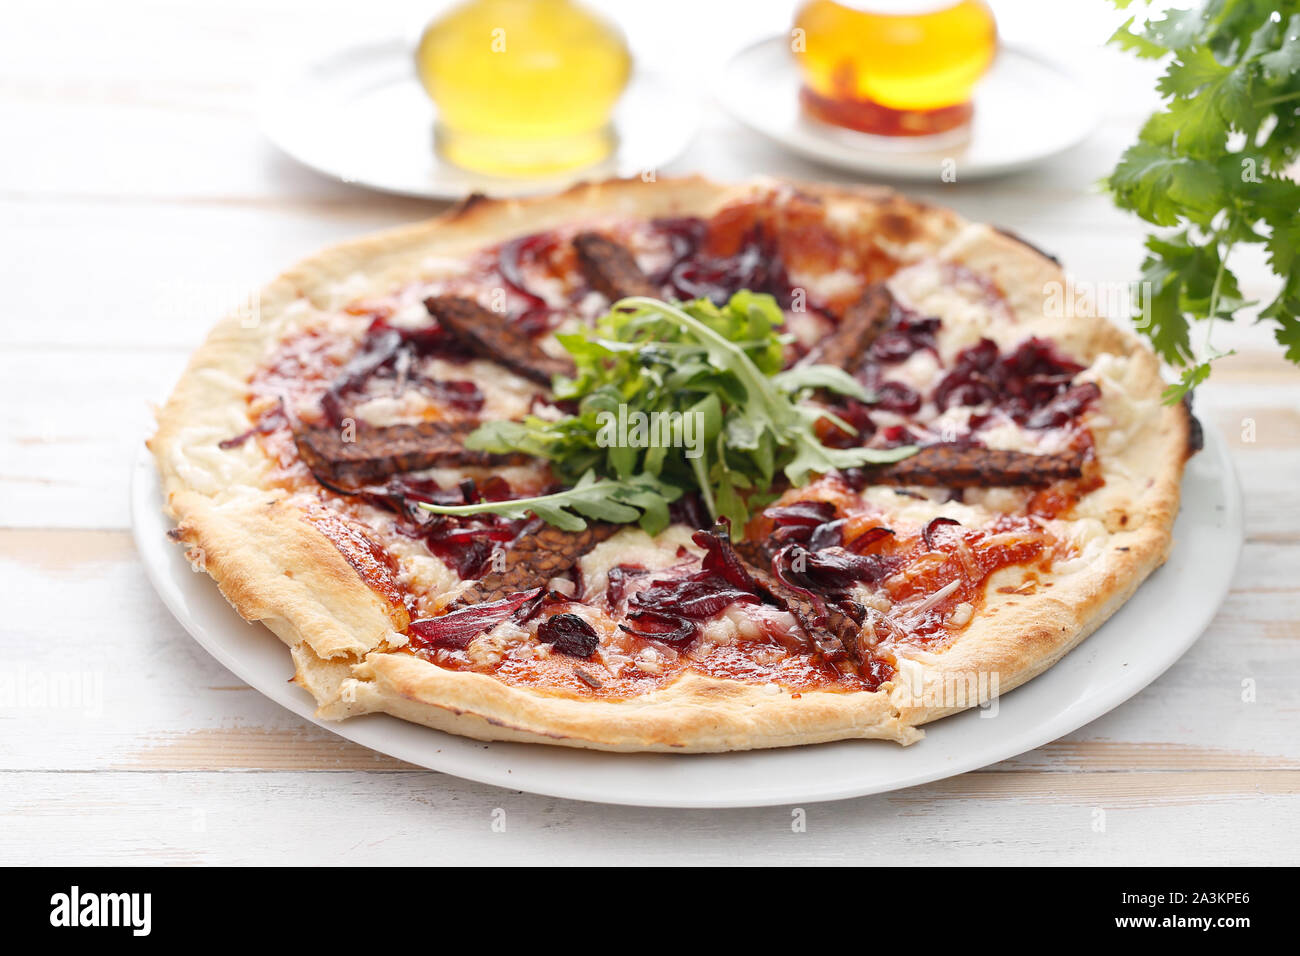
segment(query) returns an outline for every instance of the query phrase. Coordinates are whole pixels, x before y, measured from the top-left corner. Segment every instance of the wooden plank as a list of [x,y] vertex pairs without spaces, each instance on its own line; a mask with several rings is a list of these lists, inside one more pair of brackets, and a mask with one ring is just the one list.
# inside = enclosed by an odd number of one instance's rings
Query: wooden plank
[[[426,204],[391,207],[352,200],[349,205],[330,208],[311,207],[294,211],[251,205],[113,203],[0,203],[0,229],[24,239],[12,252],[6,292],[12,319],[0,329],[0,344],[8,354],[17,350],[152,354],[162,351],[187,353],[198,345],[221,316],[241,304],[279,272],[323,246],[367,232],[429,216],[433,210]],[[59,362],[59,357],[39,354],[21,360]],[[75,388],[76,376],[62,373],[60,379]]]
[[1300,771],[1220,771],[1184,773],[972,774],[902,792],[835,803],[725,811],[682,811],[596,806],[514,793],[429,773],[389,773],[277,774],[6,773],[0,793],[0,859],[12,864],[216,863],[381,864],[533,863],[551,866],[569,863],[887,863],[916,865],[975,863],[1063,863],[1260,865],[1294,862],[1300,822]]

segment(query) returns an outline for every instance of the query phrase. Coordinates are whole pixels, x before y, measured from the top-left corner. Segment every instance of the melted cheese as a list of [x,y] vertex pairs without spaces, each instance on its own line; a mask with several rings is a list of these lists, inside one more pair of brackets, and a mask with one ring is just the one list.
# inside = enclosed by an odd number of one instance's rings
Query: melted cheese
[[678,556],[679,548],[685,547],[692,556],[700,556],[701,550],[691,541],[692,529],[684,525],[673,525],[653,538],[638,528],[628,527],[621,530],[583,556],[579,563],[586,599],[603,594],[608,584],[608,573],[611,568],[624,564],[636,565],[653,570],[663,569],[679,563],[684,559]]
[[815,275],[807,275],[791,276],[792,287],[806,289],[815,300],[828,300],[839,299],[855,294],[863,285],[862,276],[854,271],[846,269],[839,269]]
[[353,410],[353,414],[356,418],[376,427],[385,427],[400,424],[417,423],[437,417],[437,407],[427,396],[413,389],[408,389],[397,395],[381,395],[370,398],[358,404]]
[[429,553],[422,542],[391,531],[384,535],[385,550],[398,561],[398,584],[417,597],[417,616],[432,616],[468,585],[456,573],[437,557]]
[[1102,390],[1102,399],[1089,421],[1097,440],[1099,452],[1110,454],[1112,467],[1117,464],[1115,460],[1137,434],[1159,413],[1159,401],[1155,398],[1135,399],[1134,392],[1138,389],[1141,372],[1137,362],[1128,357],[1103,353],[1078,377],[1078,381],[1094,381]]
[[937,517],[951,518],[968,527],[977,527],[987,522],[992,516],[987,510],[962,502],[952,501],[940,502],[910,497],[883,486],[872,486],[863,492],[863,499],[883,511],[891,518],[922,525]]
[[518,420],[528,414],[534,398],[544,392],[542,387],[490,361],[478,359],[465,363],[454,363],[436,357],[424,360],[421,373],[437,381],[469,380],[477,384],[484,396],[484,404],[479,416],[484,420]]
[[831,331],[831,326],[821,315],[810,312],[788,311],[786,315],[786,330],[794,335],[797,342],[806,347],[811,347],[826,337]]
[[882,377],[888,381],[896,381],[907,385],[923,396],[928,396],[944,375],[936,356],[927,349],[919,349],[902,362],[882,366]]

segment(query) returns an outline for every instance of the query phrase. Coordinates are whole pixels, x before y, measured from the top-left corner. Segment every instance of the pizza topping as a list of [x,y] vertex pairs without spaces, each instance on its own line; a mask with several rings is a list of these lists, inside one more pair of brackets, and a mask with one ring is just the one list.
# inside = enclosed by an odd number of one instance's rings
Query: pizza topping
[[699,571],[656,579],[647,587],[638,591],[627,600],[628,617],[640,625],[643,619],[650,630],[633,629],[628,632],[644,636],[652,634],[669,644],[688,641],[695,636],[697,623],[713,617],[733,604],[759,604],[758,585],[730,545],[728,527],[721,523],[711,531],[697,531],[693,536],[694,543],[705,549]]
[[707,299],[720,307],[741,290],[770,294],[783,307],[789,306],[793,297],[793,290],[773,234],[761,223],[754,223],[744,234],[736,248],[722,255],[709,255],[698,252],[677,264],[668,274],[666,282],[675,297],[683,301]]
[[482,404],[482,397],[472,382],[444,383],[426,379],[412,371],[417,358],[437,354],[460,357],[464,355],[458,341],[436,326],[409,328],[394,326],[382,315],[373,318],[361,340],[359,352],[347,362],[320,397],[319,404],[328,422],[339,424],[346,418],[348,402],[363,391],[373,379],[385,377],[393,379],[399,391],[409,384],[430,390],[438,397],[457,407],[471,409]]
[[748,518],[747,494],[768,490],[780,474],[795,486],[805,484],[814,473],[896,460],[912,452],[909,447],[832,449],[820,441],[815,428],[827,412],[801,400],[812,389],[829,390],[865,400],[869,394],[840,368],[814,364],[782,371],[781,312],[770,297],[739,292],[722,309],[703,299],[678,306],[652,299],[632,298],[599,320],[594,330],[560,337],[578,365],[575,378],[561,384],[556,397],[579,402],[578,413],[552,421],[533,416],[522,422],[488,422],[466,440],[469,448],[500,453],[523,450],[548,459],[561,478],[583,492],[579,500],[567,491],[536,505],[552,505],[547,521],[573,511],[591,515],[603,490],[611,501],[638,509],[623,518],[594,514],[607,520],[640,521],[647,530],[661,531],[668,519],[667,504],[687,492],[698,492],[712,517],[728,516],[738,527]]
[[457,609],[437,617],[413,621],[408,625],[407,632],[412,646],[418,649],[437,649],[464,650],[476,636],[486,632],[515,615],[518,611],[540,595],[541,588],[509,594],[497,600]]
[[952,488],[1001,486],[1048,485],[1056,481],[1080,478],[1083,472],[1084,453],[1076,448],[1057,454],[1038,454],[987,448],[972,444],[955,442],[927,445],[910,458],[878,468],[861,471],[857,477],[862,483],[931,486]]
[[644,274],[629,249],[612,240],[595,232],[584,232],[576,236],[573,241],[579,264],[589,284],[612,302],[631,296],[646,296],[656,298],[661,294],[660,288]]
[[635,624],[619,624],[619,629],[627,634],[649,640],[657,641],[672,646],[684,645],[695,639],[698,633],[698,628],[695,622],[675,614],[640,608],[628,613],[627,617]]
[[933,536],[936,528],[942,525],[954,525],[960,527],[960,522],[953,518],[942,516],[938,516],[927,522],[922,531],[922,539],[926,547],[933,551],[935,547]]
[[883,283],[868,287],[859,300],[845,312],[835,332],[821,343],[813,347],[803,361],[809,364],[826,363],[851,372],[861,364],[869,350],[885,329],[891,318],[894,300]]
[[890,325],[872,342],[868,352],[869,359],[878,363],[893,364],[902,362],[919,351],[927,351],[938,357],[936,337],[941,324],[940,319],[931,317],[924,318],[894,302],[891,310]]
[[655,286],[662,287],[668,283],[675,270],[689,260],[695,257],[707,242],[709,227],[705,220],[695,217],[670,217],[653,220],[651,224],[656,233],[666,237],[669,251],[668,261],[650,277]]
[[560,613],[547,618],[539,627],[537,633],[538,640],[551,645],[560,653],[579,658],[590,658],[599,644],[599,638],[594,628],[584,618],[572,613]]
[[1059,393],[1044,405],[1036,409],[1026,418],[1024,423],[1027,428],[1036,429],[1059,428],[1074,420],[1087,408],[1099,399],[1101,393],[1099,388],[1094,382],[1082,382]]
[[523,335],[528,336],[538,333],[547,327],[554,311],[544,296],[534,291],[524,274],[525,266],[543,259],[555,247],[557,240],[552,233],[538,233],[517,238],[502,245],[497,254],[497,271],[506,286],[525,301],[525,308],[514,319],[515,324]]
[[469,351],[496,362],[540,384],[549,385],[555,376],[572,374],[572,363],[547,354],[529,337],[502,315],[484,308],[472,300],[455,296],[434,296],[425,300],[426,307],[432,316]]
[[1018,422],[1023,422],[1034,410],[1043,406],[1069,387],[1074,376],[1084,370],[1082,366],[1060,355],[1053,344],[1032,336],[1007,355],[1000,354],[997,344],[987,337],[957,353],[950,370],[935,389],[934,400],[940,410],[956,405],[974,406],[988,403],[994,405]]
[[709,618],[734,603],[759,603],[754,592],[729,586],[709,571],[703,571],[694,576],[667,582],[653,582],[650,586],[635,593],[628,601],[628,607],[632,615],[641,610],[656,611],[698,621]]
[[328,489],[395,514],[394,530],[403,537],[422,541],[429,552],[436,556],[461,579],[477,578],[498,542],[514,541],[529,522],[526,518],[509,518],[494,514],[463,518],[442,515],[434,516],[418,507],[418,503],[452,504],[485,500],[505,500],[516,496],[507,481],[496,474],[479,483],[469,477],[453,487],[445,488],[434,479],[400,474],[381,486],[370,485],[357,488],[334,487],[327,481],[322,482]]
[[294,436],[301,458],[318,478],[328,483],[355,486],[400,473],[449,464],[482,466],[510,461],[509,456],[497,456],[465,449],[463,440],[473,428],[430,421],[412,425],[406,424],[378,427],[357,423],[341,428],[334,425],[304,426],[295,431]]
[[613,534],[618,527],[611,524],[591,524],[579,531],[567,531],[535,520],[510,545],[504,554],[503,568],[492,571],[469,586],[457,599],[457,606],[496,600],[509,593],[540,587],[553,578],[568,572],[587,551]]

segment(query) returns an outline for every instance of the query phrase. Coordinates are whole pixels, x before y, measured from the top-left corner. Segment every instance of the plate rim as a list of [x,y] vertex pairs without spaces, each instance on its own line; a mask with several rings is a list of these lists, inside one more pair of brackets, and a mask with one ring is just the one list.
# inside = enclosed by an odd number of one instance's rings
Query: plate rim
[[[730,56],[717,74],[711,90],[715,102],[729,118],[770,143],[824,166],[901,181],[916,182],[933,180],[935,174],[932,169],[914,171],[904,166],[881,165],[870,161],[870,157],[886,155],[879,152],[863,152],[861,161],[852,160],[835,153],[828,153],[804,140],[780,134],[768,127],[752,122],[747,112],[738,108],[730,92],[735,85],[731,75],[737,63],[767,46],[785,45],[784,34],[774,34],[748,44]],[[1077,71],[1060,65],[1021,43],[1001,42],[998,54],[1008,53],[1029,60],[1071,82],[1089,105],[1073,136],[1049,151],[1014,160],[962,168],[963,180],[991,179],[1026,169],[1065,153],[1085,140],[1100,124],[1100,114],[1095,97]],[[908,153],[894,153],[889,155],[904,156]]]
[[[544,759],[597,762],[645,759],[720,763],[725,759],[764,760],[777,764],[793,753],[848,744],[893,746],[899,754],[915,752],[925,741],[906,749],[882,741],[851,741],[720,754],[624,754],[523,743],[485,742],[445,733],[384,714],[369,714],[334,723],[317,718],[311,696],[282,678],[272,683],[250,675],[256,665],[239,657],[190,615],[181,600],[185,587],[170,578],[165,548],[177,547],[164,539],[171,522],[163,513],[160,486],[152,455],[142,446],[133,467],[131,486],[132,536],[150,584],[183,630],[211,656],[254,690],[300,717],[344,739],[423,768],[488,785],[550,797],[621,806],[692,809],[716,809],[821,803],[890,792],[957,776],[1030,751],[1077,730],[1127,702],[1160,677],[1200,639],[1229,592],[1244,542],[1244,504],[1239,477],[1225,441],[1214,427],[1206,425],[1203,454],[1212,455],[1222,477],[1216,486],[1223,508],[1222,533],[1235,541],[1229,561],[1215,564],[1224,570],[1199,622],[1169,644],[1147,667],[1130,670],[1118,684],[1070,703],[1053,718],[1026,732],[1013,732],[1002,745],[976,751],[977,755],[913,774],[798,793],[783,788],[745,796],[678,794],[672,796],[613,793],[579,779],[564,786],[529,780],[527,772],[496,769],[484,757],[466,762],[453,759],[453,751],[491,752],[494,748],[529,748],[529,755],[544,754]],[[256,628],[289,663],[288,649],[269,629],[244,621],[216,592],[230,623]],[[194,573],[178,550],[172,553],[183,564],[189,585],[217,590],[214,580]],[[979,716],[973,708],[927,727],[927,734],[939,734],[948,722]],[[1029,687],[1049,679],[1055,666],[1022,686]],[[1095,635],[1090,635],[1066,656],[1081,654]],[[442,759],[430,760],[427,751],[436,740],[442,743],[431,751]],[[1170,558],[1181,545],[1176,538]],[[1097,631],[1112,625],[1112,616]]]

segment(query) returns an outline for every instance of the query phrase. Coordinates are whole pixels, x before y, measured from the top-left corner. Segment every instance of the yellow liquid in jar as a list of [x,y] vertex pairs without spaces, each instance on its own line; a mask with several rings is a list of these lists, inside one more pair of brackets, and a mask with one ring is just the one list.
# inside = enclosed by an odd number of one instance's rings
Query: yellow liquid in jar
[[935,132],[969,118],[969,103],[974,85],[991,64],[997,45],[996,25],[990,9],[980,0],[964,0],[946,5],[930,3],[881,3],[873,9],[871,1],[837,3],[832,0],[812,0],[799,11],[795,23],[796,54],[805,82],[804,104],[816,114],[834,113],[823,118],[870,132],[900,135]]
[[632,61],[618,30],[567,0],[475,0],[453,10],[426,29],[417,52],[418,73],[439,114],[438,147],[445,159],[468,169],[507,176],[538,176],[589,165],[606,158],[613,145],[609,117],[627,82]]

